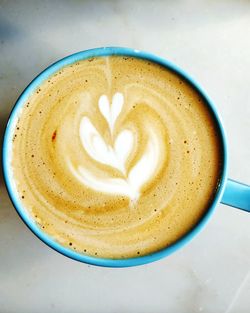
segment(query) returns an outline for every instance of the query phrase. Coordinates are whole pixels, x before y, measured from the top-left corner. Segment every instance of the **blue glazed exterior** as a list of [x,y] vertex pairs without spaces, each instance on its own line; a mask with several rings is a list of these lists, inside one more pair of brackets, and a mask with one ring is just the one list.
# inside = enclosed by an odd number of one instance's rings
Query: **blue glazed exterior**
[[[222,123],[214,104],[199,84],[185,72],[170,61],[146,52],[131,49],[122,47],[103,47],[79,52],[66,57],[51,65],[37,76],[27,87],[18,99],[9,117],[4,137],[2,153],[3,153],[3,170],[5,182],[10,198],[17,212],[24,222],[34,234],[46,244],[63,255],[76,260],[82,262],[98,266],[111,267],[127,267],[141,265],[158,260],[171,254],[186,244],[202,230],[210,218],[221,199],[224,191],[227,178],[228,158],[226,137]],[[149,60],[157,63],[171,70],[186,79],[201,95],[206,101],[208,106],[213,114],[218,126],[218,132],[221,137],[223,154],[222,152],[223,161],[221,179],[213,201],[206,213],[193,229],[180,239],[173,244],[161,250],[149,255],[125,259],[111,259],[97,258],[75,252],[61,245],[45,234],[35,223],[29,216],[18,198],[13,191],[11,179],[11,170],[9,164],[9,152],[11,148],[12,138],[12,128],[16,115],[31,93],[45,80],[51,75],[56,72],[61,68],[77,61],[93,57],[103,56],[118,55],[131,56]]]
[[226,185],[221,202],[224,204],[226,204],[245,211],[250,212],[250,186],[245,184],[240,183],[231,179],[228,179]]

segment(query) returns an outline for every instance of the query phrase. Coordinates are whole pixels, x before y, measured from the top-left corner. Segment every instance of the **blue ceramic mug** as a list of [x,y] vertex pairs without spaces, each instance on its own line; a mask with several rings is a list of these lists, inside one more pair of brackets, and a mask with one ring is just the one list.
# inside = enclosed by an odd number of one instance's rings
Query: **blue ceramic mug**
[[[172,253],[183,246],[199,233],[199,232],[206,224],[214,212],[216,207],[219,202],[250,212],[250,186],[228,179],[228,151],[225,133],[222,123],[219,117],[215,106],[212,101],[198,83],[182,70],[172,63],[164,59],[149,53],[122,47],[106,47],[104,48],[98,48],[79,52],[64,58],[53,64],[46,69],[33,80],[23,92],[17,101],[10,115],[6,128],[3,144],[3,169],[6,186],[11,200],[17,212],[25,223],[36,236],[49,246],[64,255],[76,260],[94,265],[110,267],[126,267],[140,265],[158,260]],[[46,79],[61,68],[77,61],[93,57],[104,56],[110,55],[115,55],[130,56],[148,60],[159,64],[176,73],[190,83],[204,99],[213,115],[218,127],[218,131],[222,141],[222,155],[223,163],[220,183],[211,205],[200,220],[190,231],[177,241],[171,245],[157,252],[144,256],[125,259],[107,259],[89,256],[75,252],[61,245],[50,237],[39,228],[23,206],[17,195],[14,192],[13,184],[14,184],[10,166],[11,144],[15,124],[15,120],[19,111],[25,103],[30,94]]]

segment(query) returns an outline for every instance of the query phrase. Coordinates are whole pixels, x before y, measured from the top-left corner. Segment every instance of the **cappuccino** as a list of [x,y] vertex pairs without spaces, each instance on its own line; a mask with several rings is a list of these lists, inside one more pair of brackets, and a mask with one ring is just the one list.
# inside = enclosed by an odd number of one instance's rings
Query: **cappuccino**
[[121,56],[107,56],[83,60],[64,67],[47,79],[29,97],[19,114],[13,137],[11,164],[17,192],[21,202],[37,225],[57,242],[77,252],[93,256],[116,259],[140,256],[152,253],[169,246],[194,227],[206,212],[215,195],[221,172],[221,144],[215,121],[203,98],[189,83],[175,73],[156,63],[137,58]]

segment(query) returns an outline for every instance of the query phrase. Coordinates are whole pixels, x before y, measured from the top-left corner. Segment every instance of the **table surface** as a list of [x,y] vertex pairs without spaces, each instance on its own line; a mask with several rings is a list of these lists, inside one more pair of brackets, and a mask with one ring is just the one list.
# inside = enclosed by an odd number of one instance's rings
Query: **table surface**
[[[198,80],[215,102],[225,125],[228,137],[230,158],[229,175],[235,179],[250,183],[250,95],[249,91],[250,73],[250,1],[244,1],[119,1],[2,1],[0,3],[0,133],[2,137],[8,115],[19,94],[35,75],[54,61],[74,52],[97,46],[126,46],[149,51],[164,57],[176,63]],[[188,245],[169,257],[157,262],[139,267],[120,269],[99,268],[79,263],[62,256],[39,241],[26,227],[17,215],[8,197],[1,176],[0,183],[0,312],[72,312],[137,312],[179,312],[206,312],[241,313],[250,311],[250,214],[236,209],[220,205],[206,229]]]

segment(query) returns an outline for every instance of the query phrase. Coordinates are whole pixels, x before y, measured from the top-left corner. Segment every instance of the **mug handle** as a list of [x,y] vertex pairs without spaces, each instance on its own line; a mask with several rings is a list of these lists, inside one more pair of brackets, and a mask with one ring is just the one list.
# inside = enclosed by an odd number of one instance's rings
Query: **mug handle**
[[221,201],[222,203],[239,209],[250,212],[250,186],[247,185],[233,180],[232,179],[228,179],[226,183],[225,190]]

